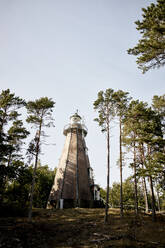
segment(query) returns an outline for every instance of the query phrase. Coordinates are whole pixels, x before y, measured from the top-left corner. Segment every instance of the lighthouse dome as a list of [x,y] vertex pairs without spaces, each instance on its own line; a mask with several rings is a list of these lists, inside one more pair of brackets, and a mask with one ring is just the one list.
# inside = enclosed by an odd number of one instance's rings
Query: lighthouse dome
[[72,124],[80,124],[81,122],[81,117],[77,114],[79,113],[76,113],[70,117],[71,123]]
[[81,132],[84,136],[86,136],[88,131],[87,132],[87,128],[84,124],[80,115],[79,116],[77,112],[71,116],[70,119],[70,123],[65,126],[64,127],[63,133],[65,136],[73,130],[77,131],[76,130]]

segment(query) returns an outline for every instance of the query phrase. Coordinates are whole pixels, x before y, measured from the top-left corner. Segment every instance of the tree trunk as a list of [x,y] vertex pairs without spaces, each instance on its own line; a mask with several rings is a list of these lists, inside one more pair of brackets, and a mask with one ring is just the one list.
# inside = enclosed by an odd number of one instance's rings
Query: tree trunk
[[122,133],[121,122],[121,116],[120,119],[120,135],[119,139],[120,153],[120,216],[123,217],[123,189],[122,185],[123,187],[122,176],[122,141],[121,137]]
[[[145,212],[148,213],[149,209],[148,204],[148,199],[147,190],[146,181],[144,176],[142,176],[143,193],[144,193],[145,208]],[[144,149],[144,145],[142,142],[140,145],[140,149],[141,159],[142,169],[144,169],[145,157]]]
[[[155,205],[155,198],[154,194],[153,183],[151,173],[149,176],[149,181],[151,193],[152,202],[151,200],[152,210],[152,221],[156,221],[156,215],[155,208],[156,210]],[[150,162],[151,153],[151,149],[149,145],[148,146],[148,152],[149,160]]]
[[[143,191],[144,195],[145,207],[145,212],[148,213],[148,199],[147,190],[146,181],[145,177],[142,177]],[[142,165],[142,169],[144,169],[145,156],[144,153],[144,146],[142,142],[141,147],[141,157]]]
[[148,199],[147,190],[145,177],[142,178],[143,190],[144,194],[145,206],[145,212],[148,213],[149,211],[148,203]]
[[41,129],[42,123],[41,121],[39,128],[38,134],[36,134],[36,151],[35,164],[33,172],[33,176],[31,189],[30,200],[29,210],[28,217],[29,221],[31,221],[32,217],[32,213],[33,199],[34,191],[35,183],[36,173],[38,161],[39,149],[40,141]]
[[8,157],[7,167],[8,166],[9,168],[10,165],[12,153],[10,150],[10,153]]
[[152,203],[151,201],[152,205],[152,221],[156,221],[156,217],[155,206],[155,199],[153,185],[152,177],[150,174],[149,179],[150,187],[151,191]]
[[135,140],[134,143],[133,149],[135,150],[133,150],[134,158],[133,157],[134,164],[133,162],[134,166],[134,184],[135,198],[135,213],[137,217],[138,213],[138,202],[137,187],[137,183],[136,168],[136,153]]
[[108,216],[109,200],[109,182],[110,166],[110,140],[109,127],[109,123],[108,121],[107,128],[107,188],[106,199],[105,212],[104,223],[107,223],[108,221]]
[[157,188],[156,193],[157,191],[157,197],[158,209],[159,213],[161,211],[160,202],[159,190]]

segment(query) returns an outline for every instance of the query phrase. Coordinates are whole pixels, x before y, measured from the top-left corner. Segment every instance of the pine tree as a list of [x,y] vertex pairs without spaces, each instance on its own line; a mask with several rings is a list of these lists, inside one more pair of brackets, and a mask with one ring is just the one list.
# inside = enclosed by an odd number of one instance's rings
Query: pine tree
[[12,160],[18,159],[22,157],[22,155],[20,153],[23,143],[23,140],[26,139],[29,134],[30,134],[23,125],[23,124],[22,120],[17,120],[13,122],[11,127],[10,127],[8,131],[9,143],[12,148],[9,153],[7,162],[8,166],[11,164]]
[[27,111],[28,113],[27,122],[31,124],[37,128],[36,136],[35,137],[33,141],[33,145],[31,151],[34,154],[35,158],[35,162],[33,176],[31,192],[30,199],[29,216],[29,220],[31,220],[32,216],[32,212],[33,198],[34,192],[35,180],[39,154],[41,145],[41,136],[44,135],[44,131],[43,128],[53,126],[53,120],[52,115],[53,109],[55,102],[51,100],[53,99],[48,99],[47,97],[43,97],[34,101],[29,101],[27,104]]
[[122,179],[123,161],[122,144],[122,121],[128,107],[128,102],[129,102],[131,98],[128,97],[129,92],[123,92],[122,90],[118,90],[120,91],[114,92],[113,96],[115,104],[115,110],[117,115],[119,119],[119,131],[120,129],[119,141],[120,159],[119,158],[120,164],[120,216],[123,217],[123,196],[122,183]]
[[165,65],[165,1],[163,0],[157,0],[156,4],[152,3],[151,4],[151,5],[146,8],[142,8],[143,13],[142,14],[143,19],[140,22],[139,20],[135,22],[136,26],[137,26],[136,29],[140,31],[142,37],[138,42],[138,43],[135,47],[128,50],[128,53],[132,55],[138,56],[136,61],[138,65],[138,66],[143,72],[144,73],[150,69],[153,68],[158,68]]
[[18,116],[20,115],[17,110],[22,107],[26,104],[24,100],[18,97],[16,97],[14,93],[10,93],[10,90],[8,89],[6,90],[1,92],[0,97],[0,133],[3,133],[4,131],[4,126],[9,124],[10,120],[11,121],[17,120]]
[[135,212],[136,216],[138,213],[138,195],[137,188],[138,180],[137,176],[138,162],[138,155],[137,157],[138,149],[137,151],[138,143],[138,134],[140,122],[139,121],[140,118],[142,113],[141,114],[141,109],[142,109],[144,104],[142,102],[136,101],[131,101],[127,110],[127,112],[124,119],[124,139],[125,145],[131,148],[133,155],[133,161],[131,164],[132,167],[134,171],[134,183],[135,203]]
[[[5,90],[3,90],[0,95],[0,151],[1,149],[0,156],[0,185],[1,203],[3,202],[3,198],[6,185],[8,179],[13,178],[16,174],[16,167],[18,167],[19,166],[14,167],[15,162],[10,164],[12,165],[10,167],[9,159],[14,151],[16,147],[16,143],[15,141],[15,145],[11,142],[14,138],[13,134],[11,132],[11,126],[14,125],[19,122],[18,118],[20,115],[18,111],[21,107],[25,106],[25,101],[19,97],[16,97],[14,93],[11,93],[9,89]],[[15,137],[16,135],[16,129],[15,131]],[[18,139],[21,140],[21,137]],[[10,159],[10,161],[14,162]],[[19,162],[18,160],[18,164],[20,164]],[[18,131],[17,134],[18,136]]]
[[98,123],[101,128],[101,131],[106,133],[107,145],[107,187],[106,198],[105,215],[104,222],[107,223],[108,221],[108,215],[109,197],[109,188],[110,164],[110,123],[114,116],[114,104],[113,93],[114,93],[113,89],[107,89],[105,92],[101,91],[98,94],[97,99],[94,103],[94,109],[98,111],[98,118],[95,119]]

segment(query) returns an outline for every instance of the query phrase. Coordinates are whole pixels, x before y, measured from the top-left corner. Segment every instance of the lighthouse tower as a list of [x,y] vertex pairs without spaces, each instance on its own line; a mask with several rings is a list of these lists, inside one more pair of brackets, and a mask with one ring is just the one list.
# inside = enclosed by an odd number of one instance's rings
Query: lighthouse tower
[[82,122],[82,120],[76,111],[76,113],[70,117],[70,124],[64,127],[63,133],[66,137],[64,146],[55,177],[54,183],[51,190],[48,201],[47,208],[51,208],[54,207],[58,208],[81,207],[89,207],[93,201],[93,194],[91,190],[94,184],[92,172],[93,171],[90,165],[85,141],[85,137],[87,134],[87,130],[86,126]]

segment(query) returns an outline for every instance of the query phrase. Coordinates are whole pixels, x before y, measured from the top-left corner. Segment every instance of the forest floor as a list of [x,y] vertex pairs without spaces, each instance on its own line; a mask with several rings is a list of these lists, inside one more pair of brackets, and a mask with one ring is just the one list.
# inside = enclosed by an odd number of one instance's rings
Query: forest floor
[[162,213],[157,216],[157,220],[154,224],[150,215],[143,214],[141,213],[138,218],[134,218],[134,213],[130,211],[126,211],[123,220],[120,219],[119,209],[109,209],[109,220],[108,224],[104,224],[104,209],[86,209],[78,208],[76,209],[52,210],[34,210],[32,222],[28,222],[27,218],[23,217],[19,218],[14,217],[0,218],[0,248],[51,248],[66,247],[85,248],[104,247],[111,248],[126,247],[132,248],[136,247],[157,248],[165,248],[165,217]]

